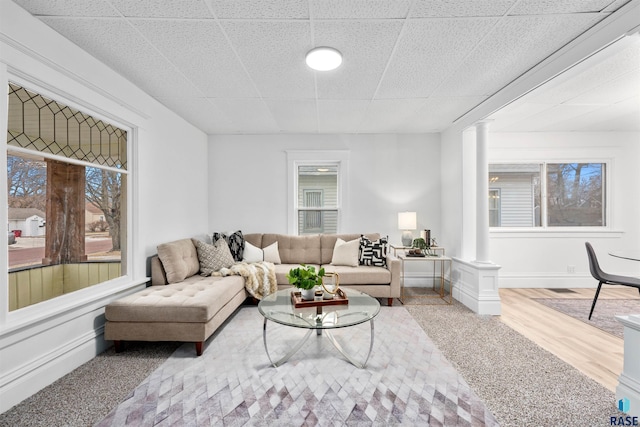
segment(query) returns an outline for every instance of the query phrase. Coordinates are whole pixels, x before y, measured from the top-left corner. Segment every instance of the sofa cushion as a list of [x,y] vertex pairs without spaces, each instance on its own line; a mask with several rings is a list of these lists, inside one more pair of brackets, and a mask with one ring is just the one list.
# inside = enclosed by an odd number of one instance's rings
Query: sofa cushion
[[280,259],[283,264],[298,264],[302,263],[309,264],[320,264],[321,257],[320,234],[299,236],[279,234],[264,234],[262,240],[262,247],[264,248],[278,241],[278,247]]
[[243,234],[244,239],[246,244],[247,242],[258,248],[262,248],[263,247],[262,242],[262,238],[263,234],[261,233],[249,233],[247,234]]
[[180,283],[163,286],[152,286],[133,294],[109,303],[105,309],[105,316],[108,321],[115,322],[159,322],[182,323],[205,323],[210,319],[239,292],[244,289],[244,280],[239,276],[217,277],[204,277],[195,275]]
[[370,239],[363,235],[360,239],[360,265],[386,267],[387,249],[387,237],[383,237],[375,241]]
[[[338,238],[348,242],[355,239],[360,239],[361,234],[320,234],[321,254],[321,264],[330,264],[332,260],[335,244]],[[378,233],[369,233],[364,235],[372,240],[376,240],[380,237]]]
[[198,273],[200,266],[197,254],[196,249],[191,239],[182,239],[176,241],[162,244],[157,246],[158,256],[161,261],[166,274],[168,284],[184,281],[183,280]]
[[327,273],[338,273],[340,286],[374,284],[387,285],[391,283],[391,272],[387,268],[372,266],[359,266],[355,268],[347,266],[323,265]]
[[359,256],[360,240],[356,239],[346,242],[339,238],[336,241],[331,262],[332,265],[341,265],[355,267],[359,266]]
[[224,233],[214,232],[212,235],[212,242],[215,243],[219,239],[224,239],[227,243],[232,256],[235,261],[239,262],[243,260],[244,243],[245,241],[242,232],[239,230],[235,232],[228,235]]
[[233,265],[236,262],[232,256],[226,241],[221,238],[211,245],[196,239],[192,239],[197,252],[200,266],[200,273],[204,276],[208,276],[222,268],[227,268]]

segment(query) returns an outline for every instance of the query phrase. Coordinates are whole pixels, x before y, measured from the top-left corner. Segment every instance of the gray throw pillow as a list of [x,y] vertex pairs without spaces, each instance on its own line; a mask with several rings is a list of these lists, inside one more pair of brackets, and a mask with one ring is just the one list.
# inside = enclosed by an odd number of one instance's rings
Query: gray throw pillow
[[199,263],[200,263],[200,274],[204,276],[209,276],[214,272],[218,271],[223,268],[229,268],[235,263],[225,239],[220,239],[212,245],[203,242],[196,239],[192,239],[197,251]]

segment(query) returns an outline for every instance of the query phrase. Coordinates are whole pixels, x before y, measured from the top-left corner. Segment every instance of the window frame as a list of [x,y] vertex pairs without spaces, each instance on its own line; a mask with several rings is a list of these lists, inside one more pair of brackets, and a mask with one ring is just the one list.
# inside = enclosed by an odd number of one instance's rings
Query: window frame
[[287,159],[288,179],[287,204],[288,222],[287,226],[288,234],[295,235],[300,235],[298,216],[301,208],[298,204],[298,170],[299,166],[320,166],[324,165],[337,167],[337,207],[314,209],[315,210],[329,210],[337,212],[337,226],[336,233],[341,233],[342,227],[345,221],[348,201],[348,185],[349,151],[345,150],[286,150]]
[[[548,234],[553,233],[566,234],[592,232],[596,233],[614,231],[614,226],[611,214],[611,207],[613,200],[611,189],[611,178],[614,174],[613,158],[561,158],[556,159],[517,161],[502,160],[498,161],[488,161],[489,165],[522,164],[537,165],[540,169],[540,205],[541,213],[540,218],[541,224],[527,227],[513,227],[491,226],[489,228],[491,233],[543,233]],[[548,195],[547,182],[547,164],[571,164],[573,163],[598,163],[604,165],[603,184],[605,208],[603,209],[604,225],[582,226],[549,226],[547,220],[547,199]],[[490,183],[489,189],[494,190],[491,185]],[[489,175],[486,180],[490,180]]]
[[[41,84],[35,83],[28,78],[7,71],[2,80],[4,87],[1,93],[7,100],[9,83],[14,83],[26,89],[85,113],[127,131],[127,169],[117,171],[127,175],[127,184],[123,189],[126,199],[126,214],[121,224],[126,235],[126,249],[121,257],[123,274],[117,278],[15,310],[9,312],[8,280],[1,281],[5,284],[0,287],[0,329],[8,333],[51,319],[60,319],[60,315],[80,308],[90,311],[102,301],[112,299],[114,295],[148,282],[146,277],[139,278],[135,267],[134,256],[136,249],[134,242],[133,230],[137,228],[137,209],[134,203],[137,190],[137,153],[135,149],[138,135],[137,127],[114,114],[107,113],[93,102],[99,99],[92,95],[88,95],[81,100],[60,88],[54,90]],[[0,127],[1,136],[0,141],[0,165],[7,169],[7,155],[11,152],[37,153],[43,157],[75,164],[88,165],[89,162],[7,145],[7,125],[8,105],[2,110],[4,123]],[[7,177],[5,172],[0,179],[1,193],[5,200],[2,217],[6,222],[8,209],[7,198]],[[7,250],[3,250],[0,265],[8,276],[9,271]]]

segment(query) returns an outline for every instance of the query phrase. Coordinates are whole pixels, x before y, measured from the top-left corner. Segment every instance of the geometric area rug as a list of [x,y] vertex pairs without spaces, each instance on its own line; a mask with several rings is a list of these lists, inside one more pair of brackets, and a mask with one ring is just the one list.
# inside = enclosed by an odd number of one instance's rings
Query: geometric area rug
[[[374,321],[375,331],[374,346],[365,369],[359,369],[347,361],[324,336],[313,334],[302,348],[285,363],[277,368],[271,366],[264,349],[262,335],[263,318],[255,307],[240,307],[207,342],[202,356],[196,357],[193,343],[184,344],[101,421],[96,426],[249,425],[263,426],[278,425],[373,425],[496,426],[497,422],[486,406],[446,359],[404,307],[383,307]],[[363,362],[369,349],[370,325],[366,324],[333,330],[333,335],[347,353]],[[276,361],[303,336],[306,331],[269,322],[267,331],[270,355]]]
[[623,339],[623,325],[614,317],[619,315],[640,314],[640,299],[598,299],[592,316],[590,321],[588,318],[593,299],[551,298],[538,298],[534,300],[566,315],[570,316],[618,337]]

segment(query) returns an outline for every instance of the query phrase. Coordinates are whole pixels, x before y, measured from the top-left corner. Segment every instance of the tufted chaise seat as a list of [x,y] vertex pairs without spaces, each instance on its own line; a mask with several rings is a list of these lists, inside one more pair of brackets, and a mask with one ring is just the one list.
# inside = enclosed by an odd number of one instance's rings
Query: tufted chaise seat
[[[117,352],[121,350],[122,341],[170,341],[195,342],[197,355],[201,355],[203,342],[221,325],[246,298],[243,278],[239,276],[219,277],[205,277],[195,274],[182,282],[166,286],[152,286],[111,303],[105,308],[105,316],[108,321],[105,326],[105,338],[114,340]],[[224,285],[215,285],[220,281],[224,281]]]

